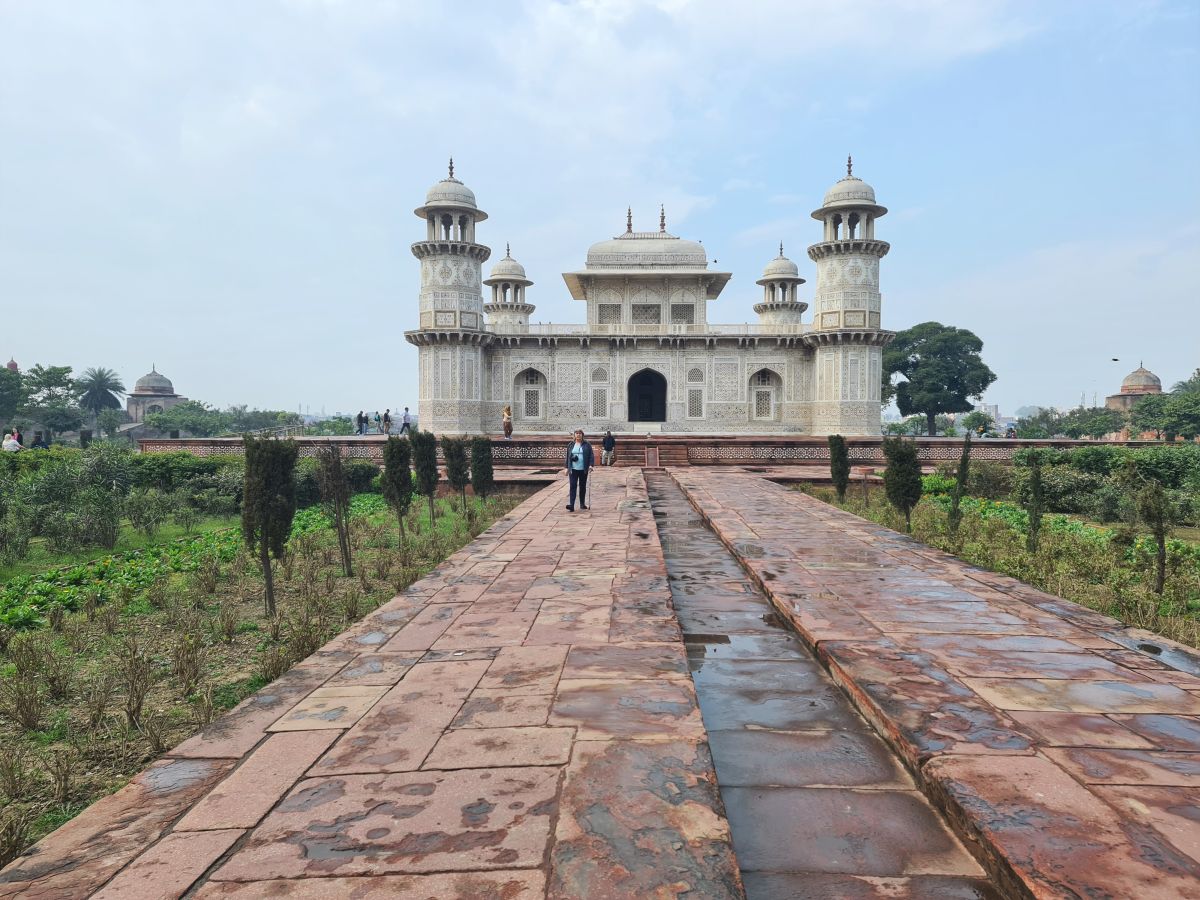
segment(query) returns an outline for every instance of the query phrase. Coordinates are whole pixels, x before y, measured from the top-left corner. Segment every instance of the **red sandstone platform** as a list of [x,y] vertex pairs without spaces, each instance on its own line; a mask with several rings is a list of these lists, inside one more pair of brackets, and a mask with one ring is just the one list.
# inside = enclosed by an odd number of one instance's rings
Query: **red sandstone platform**
[[[760,872],[785,852],[776,821],[803,837],[807,869],[770,881],[788,897],[995,897],[979,863],[1007,896],[1194,898],[1200,891],[1200,681],[1134,649],[1142,642],[1187,665],[1187,651],[1007,578],[987,573],[743,470],[686,468],[671,472],[697,510],[818,656],[840,691],[805,660],[772,669],[783,682],[764,685],[752,664],[709,666],[703,678],[731,681],[710,715],[728,718],[743,704],[766,704],[775,719],[770,740],[791,748],[778,761],[783,785],[800,776],[816,786],[768,793],[733,785],[735,834],[718,793],[709,741],[747,740],[701,714],[642,473],[631,468],[596,472],[593,510],[567,514],[561,480],[536,495],[430,575],[52,835],[0,873],[0,897],[579,898],[772,897]],[[836,706],[857,706],[908,772],[870,750],[878,784],[866,790],[842,786],[845,747],[876,744]],[[693,623],[759,616],[727,606],[747,579],[736,564],[721,575],[697,573],[696,590],[722,593],[691,613]],[[756,872],[743,889],[739,860]],[[817,707],[829,728],[810,730]]]
[[1141,645],[1194,665],[1196,656],[1186,648],[999,575],[972,567],[927,546],[751,474],[690,469],[671,472],[700,514],[735,553],[866,716],[967,836],[977,840],[992,873],[1011,896],[1064,897],[1194,898],[1200,895],[1200,677],[1170,667],[1134,647]]

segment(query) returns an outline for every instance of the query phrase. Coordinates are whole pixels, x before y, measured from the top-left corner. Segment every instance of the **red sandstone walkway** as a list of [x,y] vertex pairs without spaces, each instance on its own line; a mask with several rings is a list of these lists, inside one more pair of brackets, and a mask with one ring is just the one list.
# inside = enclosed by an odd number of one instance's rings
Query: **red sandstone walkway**
[[[562,482],[536,495],[445,564],[199,735],[180,745],[118,793],[96,804],[0,873],[0,897],[207,898],[608,898],[741,897],[743,891],[642,475],[636,469],[597,472],[597,500],[591,513],[566,514]],[[1012,896],[1173,898],[1200,896],[1200,682],[1128,647],[1140,637],[1115,622],[1006,578],[986,573],[746,472],[690,468],[671,474],[871,722]],[[919,897],[918,880],[862,873],[852,884],[855,898]],[[845,896],[800,878],[786,897]],[[772,811],[810,826],[817,812],[807,807]],[[869,804],[857,815],[888,829],[887,813]]]
[[920,543],[749,474],[691,468],[671,471],[694,505],[821,657],[833,676],[966,834],[979,841],[998,880],[1014,896],[1113,898],[1200,898],[1200,680],[1132,648],[1141,642],[1184,654],[1184,648],[1008,578],[971,567]]
[[186,741],[116,794],[99,802],[0,873],[0,897],[125,899],[179,897],[406,898],[740,897],[741,888],[677,623],[672,612],[663,561],[640,470],[598,472],[592,511],[567,514],[560,485],[543,490],[438,569],[198,736]]

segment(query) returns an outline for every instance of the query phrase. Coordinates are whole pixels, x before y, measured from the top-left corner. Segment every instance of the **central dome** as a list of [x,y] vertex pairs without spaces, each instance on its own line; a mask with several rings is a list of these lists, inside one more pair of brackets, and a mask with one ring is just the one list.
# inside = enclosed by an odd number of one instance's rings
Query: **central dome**
[[172,382],[164,376],[160,374],[152,367],[151,371],[137,380],[133,393],[138,394],[148,394],[171,395],[175,394]]
[[590,247],[587,254],[587,268],[707,268],[707,254],[702,244],[661,232],[628,232],[615,238],[599,242]]

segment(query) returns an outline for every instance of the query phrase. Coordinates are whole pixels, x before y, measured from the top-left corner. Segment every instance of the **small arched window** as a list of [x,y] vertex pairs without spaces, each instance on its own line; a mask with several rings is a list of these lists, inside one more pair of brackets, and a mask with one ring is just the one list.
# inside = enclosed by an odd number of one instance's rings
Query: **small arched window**
[[704,371],[700,368],[696,367],[691,369],[688,371],[687,378],[688,382],[695,383],[704,382]]

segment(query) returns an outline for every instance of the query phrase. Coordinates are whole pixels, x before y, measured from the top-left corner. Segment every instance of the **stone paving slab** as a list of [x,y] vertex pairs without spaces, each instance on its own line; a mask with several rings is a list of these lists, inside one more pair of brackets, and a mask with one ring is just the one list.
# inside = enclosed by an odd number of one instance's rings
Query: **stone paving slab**
[[[1013,897],[1200,897],[1200,687],[1191,675],[1128,648],[1145,639],[1164,649],[1161,658],[1196,657],[1193,651],[998,574],[980,570],[906,537],[744,471],[669,470],[696,509],[811,647],[855,704],[897,752],[962,833],[977,840],[996,881]],[[838,885],[845,897],[978,897],[985,888],[970,879],[920,883],[869,879],[861,871]],[[757,873],[746,881],[749,894],[765,897],[823,896],[821,887]],[[730,804],[730,820],[737,845],[741,810]]]
[[411,898],[744,897],[669,588],[661,548],[640,470],[607,468],[594,473],[591,511],[566,512],[564,479],[539,492],[442,565],[203,731],[175,748],[116,794],[100,801],[0,872],[0,897],[105,898]]

